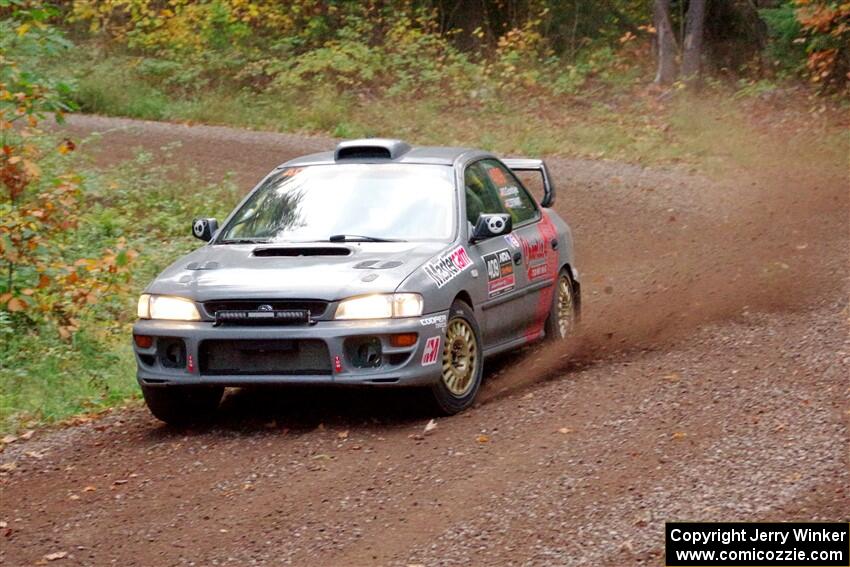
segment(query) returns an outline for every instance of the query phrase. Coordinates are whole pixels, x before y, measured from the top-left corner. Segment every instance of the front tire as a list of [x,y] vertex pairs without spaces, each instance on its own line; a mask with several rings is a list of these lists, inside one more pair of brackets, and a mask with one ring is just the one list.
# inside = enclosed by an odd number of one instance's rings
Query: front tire
[[439,380],[431,387],[431,395],[436,408],[445,415],[452,415],[460,412],[471,406],[481,385],[483,370],[483,352],[481,346],[480,331],[472,309],[463,301],[457,301],[451,306],[441,358],[442,371]]
[[147,406],[152,414],[158,419],[170,425],[182,426],[209,420],[213,415],[221,400],[224,388],[215,386],[172,386],[158,387],[141,385],[141,389]]

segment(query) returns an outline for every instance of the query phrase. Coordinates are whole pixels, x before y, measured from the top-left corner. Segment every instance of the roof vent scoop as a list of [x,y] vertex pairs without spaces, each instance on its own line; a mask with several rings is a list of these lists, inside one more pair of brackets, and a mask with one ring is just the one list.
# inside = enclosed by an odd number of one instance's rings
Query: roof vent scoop
[[386,159],[395,160],[411,150],[411,146],[400,140],[388,139],[371,138],[367,139],[351,140],[339,143],[336,148],[334,157],[336,161],[347,160],[374,159]]

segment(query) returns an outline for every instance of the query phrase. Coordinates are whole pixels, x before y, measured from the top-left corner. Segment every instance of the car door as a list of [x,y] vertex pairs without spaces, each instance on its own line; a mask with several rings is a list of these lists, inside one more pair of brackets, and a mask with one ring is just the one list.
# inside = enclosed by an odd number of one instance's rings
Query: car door
[[[475,281],[476,301],[481,307],[483,313],[480,322],[485,345],[489,348],[517,339],[517,331],[524,324],[525,316],[516,303],[522,295],[525,282],[522,269],[522,252],[520,240],[512,233],[506,235],[493,237],[470,245],[470,252],[479,274]],[[508,213],[496,187],[491,180],[481,160],[468,166],[464,174],[466,201],[466,215],[470,233],[480,214]]]
[[509,308],[520,315],[512,320],[515,326],[509,334],[514,338],[523,338],[528,341],[538,338],[541,334],[551,306],[554,281],[558,271],[557,233],[554,226],[513,172],[496,159],[486,159],[477,163],[485,173],[499,200],[499,205],[512,216],[513,230],[510,239],[521,252],[521,263],[516,271],[516,295]]

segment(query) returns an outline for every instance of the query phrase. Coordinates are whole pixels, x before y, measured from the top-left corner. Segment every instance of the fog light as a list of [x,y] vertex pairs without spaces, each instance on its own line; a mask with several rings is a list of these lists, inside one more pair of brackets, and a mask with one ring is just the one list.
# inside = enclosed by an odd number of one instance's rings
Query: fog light
[[354,368],[375,368],[380,366],[382,361],[382,349],[381,340],[377,337],[360,336],[356,337],[350,337],[345,340],[344,345],[347,362]]
[[187,364],[187,355],[185,343],[182,338],[170,337],[159,337],[157,341],[157,356],[160,364],[166,368],[186,368]]
[[390,344],[395,347],[406,347],[413,346],[416,342],[418,338],[418,333],[401,333],[399,334],[395,334],[390,336]]
[[153,343],[153,337],[144,335],[134,335],[134,340],[136,345],[140,348],[144,348],[146,349],[151,347]]

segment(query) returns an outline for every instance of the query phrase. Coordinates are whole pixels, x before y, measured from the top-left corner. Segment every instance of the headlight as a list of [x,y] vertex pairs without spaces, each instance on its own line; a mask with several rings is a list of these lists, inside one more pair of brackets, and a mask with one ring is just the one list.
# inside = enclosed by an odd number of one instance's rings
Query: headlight
[[142,294],[139,299],[138,303],[137,312],[138,318],[143,319],[150,319],[150,295],[146,294]]
[[409,317],[421,315],[423,310],[423,301],[421,295],[413,293],[400,293],[398,294],[379,294],[356,297],[344,300],[338,305],[335,315],[335,319],[373,319],[397,317]]
[[200,315],[194,303],[187,299],[176,297],[143,294],[139,299],[138,308],[138,317],[145,319],[179,320],[183,321],[195,321],[200,320]]

